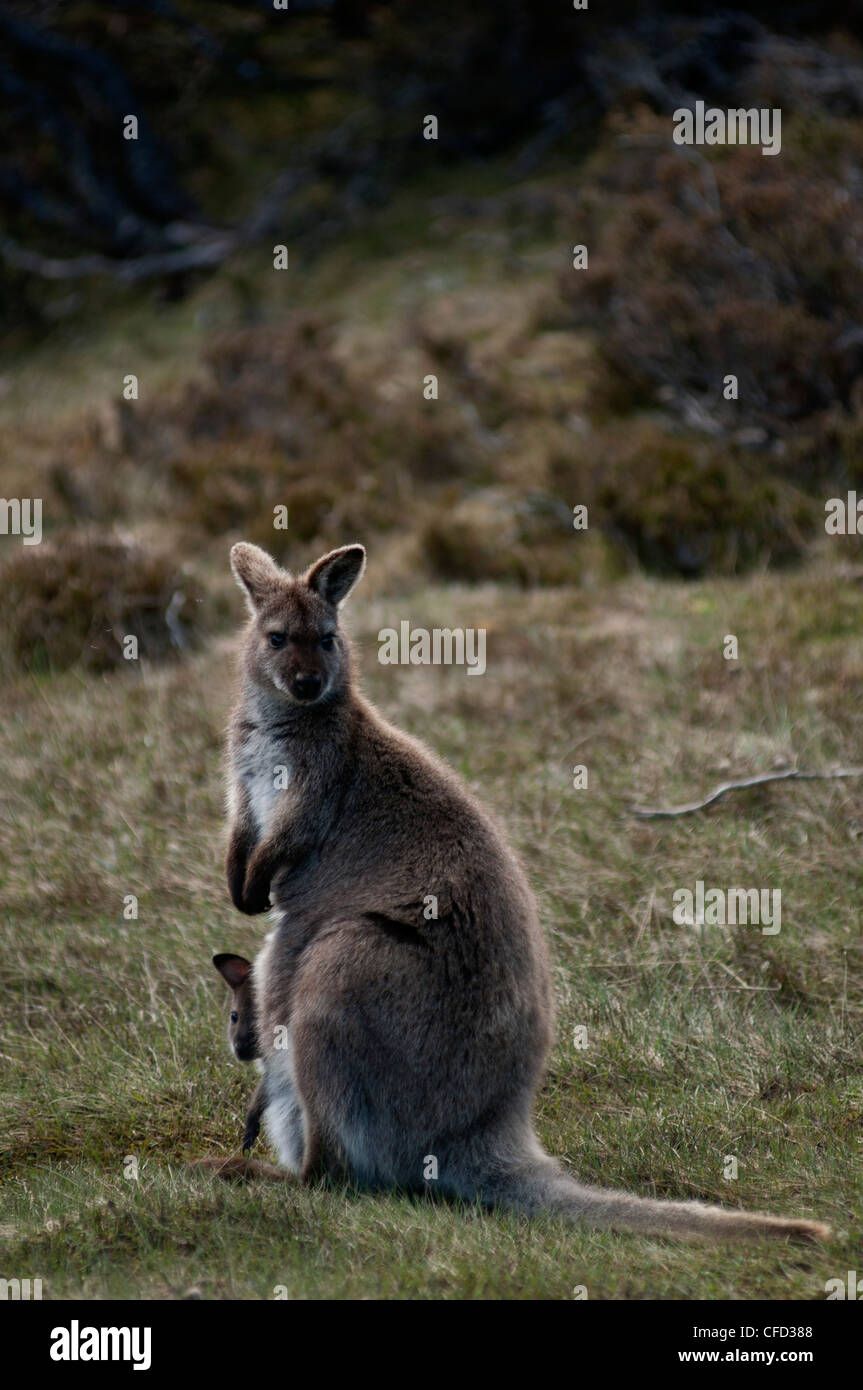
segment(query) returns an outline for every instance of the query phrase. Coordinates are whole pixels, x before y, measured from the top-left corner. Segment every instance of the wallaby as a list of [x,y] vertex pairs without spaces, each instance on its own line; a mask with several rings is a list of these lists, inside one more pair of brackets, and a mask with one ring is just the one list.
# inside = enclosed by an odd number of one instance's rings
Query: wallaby
[[[231,1005],[227,1030],[229,1045],[238,1061],[247,1062],[261,1058],[257,1039],[255,1009],[255,995],[250,962],[242,956],[226,953],[213,955],[212,962],[231,989]],[[242,1148],[244,1154],[251,1151],[258,1136],[265,1100],[262,1077],[252,1097],[246,1120]]]
[[366,552],[357,543],[332,551],[295,578],[256,546],[238,543],[230,556],[250,611],[242,658],[242,687],[229,734],[230,827],[227,873],[232,900],[244,913],[260,913],[273,903],[275,923],[253,968],[257,1002],[257,1035],[264,1064],[265,1125],[284,1166],[306,1180],[325,1172],[348,1176],[362,1186],[425,1189],[530,1213],[553,1212],[593,1227],[685,1237],[785,1236],[823,1240],[829,1228],[817,1222],[745,1213],[686,1201],[662,1201],[581,1185],[542,1150],[532,1125],[532,1108],[553,1036],[552,988],[547,950],[527,878],[501,830],[456,774],[421,743],[391,726],[355,688],[350,642],[339,620],[339,607],[363,572]]

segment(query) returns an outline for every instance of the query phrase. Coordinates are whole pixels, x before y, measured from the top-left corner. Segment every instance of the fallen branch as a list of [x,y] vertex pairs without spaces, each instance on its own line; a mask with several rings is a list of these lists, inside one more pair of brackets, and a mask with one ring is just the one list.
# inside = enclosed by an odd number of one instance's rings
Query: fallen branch
[[72,258],[53,258],[28,250],[6,235],[0,235],[0,258],[17,269],[23,270],[49,280],[58,281],[101,275],[111,276],[122,283],[131,284],[148,278],[219,265],[237,248],[237,237],[229,233],[195,245],[128,259],[114,259],[95,253]]
[[[132,284],[157,277],[200,269],[217,268],[236,252],[268,235],[279,227],[285,205],[291,197],[318,175],[323,163],[332,151],[336,151],[353,126],[350,116],[330,133],[306,168],[283,170],[255,207],[235,229],[223,230],[176,221],[162,229],[164,237],[181,244],[130,258],[116,258],[97,253],[87,253],[71,258],[51,257],[24,247],[8,235],[0,233],[0,259],[15,268],[51,281],[62,281],[106,275],[124,284]],[[290,229],[296,231],[296,222]]]
[[630,814],[642,819],[669,818],[683,816],[706,808],[721,800],[730,792],[747,789],[772,782],[794,780],[831,780],[863,776],[863,768],[842,768],[831,771],[808,772],[795,769],[763,774],[743,780],[722,784],[703,800],[689,804],[668,808],[631,806],[627,808]]

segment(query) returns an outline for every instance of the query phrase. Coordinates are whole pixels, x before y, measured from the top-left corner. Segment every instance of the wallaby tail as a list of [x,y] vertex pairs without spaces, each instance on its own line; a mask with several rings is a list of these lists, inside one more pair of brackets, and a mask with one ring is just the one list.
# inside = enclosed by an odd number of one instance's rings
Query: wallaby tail
[[829,1226],[816,1221],[788,1219],[727,1209],[694,1201],[657,1200],[580,1184],[568,1175],[556,1161],[548,1157],[530,1162],[508,1174],[499,1176],[480,1192],[483,1201],[516,1210],[532,1216],[545,1213],[561,1215],[589,1227],[689,1239],[737,1240],[779,1236],[810,1242],[827,1240],[831,1233]]

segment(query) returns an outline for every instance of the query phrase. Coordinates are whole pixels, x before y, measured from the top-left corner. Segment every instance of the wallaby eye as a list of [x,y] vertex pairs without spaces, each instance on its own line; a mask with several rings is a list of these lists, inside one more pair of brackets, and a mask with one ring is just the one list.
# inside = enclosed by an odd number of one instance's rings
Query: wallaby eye
[[284,633],[274,632],[269,633],[269,642],[272,647],[277,649],[283,647],[286,641],[286,636]]
[[335,638],[334,634],[330,634],[323,636],[320,640],[320,646],[326,650],[331,650],[335,643]]
[[231,1011],[230,1020],[232,1024],[236,1024],[238,1020],[238,1011]]

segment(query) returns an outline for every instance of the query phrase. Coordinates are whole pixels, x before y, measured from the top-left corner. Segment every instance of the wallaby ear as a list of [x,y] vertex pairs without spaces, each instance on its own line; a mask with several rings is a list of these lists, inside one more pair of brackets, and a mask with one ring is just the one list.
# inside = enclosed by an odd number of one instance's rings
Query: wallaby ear
[[351,544],[328,553],[315,562],[305,577],[306,583],[326,601],[335,606],[341,603],[362,575],[366,561],[366,552],[361,544]]
[[234,545],[230,553],[231,566],[236,580],[245,593],[248,605],[253,613],[269,597],[275,592],[282,577],[282,572],[274,560],[262,549],[254,544],[241,542]]
[[232,989],[236,989],[247,980],[252,965],[245,957],[227,953],[221,953],[213,956],[212,960],[214,965]]

